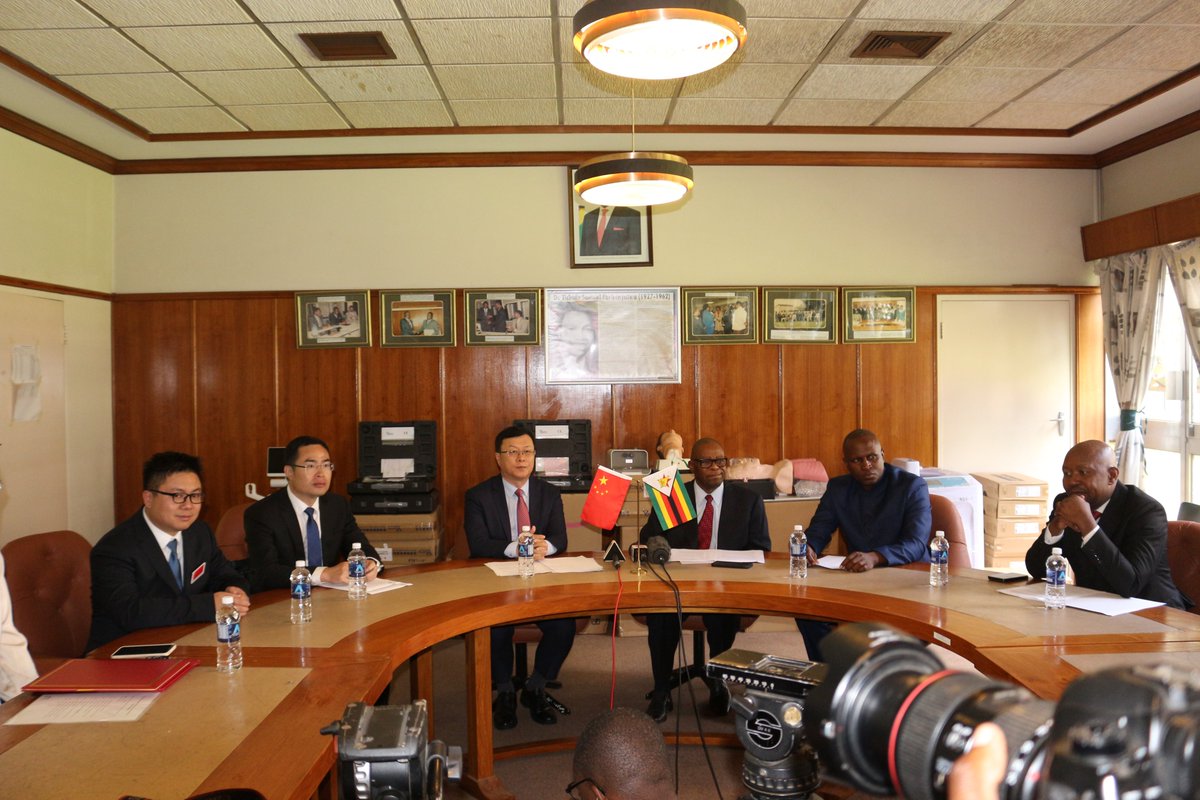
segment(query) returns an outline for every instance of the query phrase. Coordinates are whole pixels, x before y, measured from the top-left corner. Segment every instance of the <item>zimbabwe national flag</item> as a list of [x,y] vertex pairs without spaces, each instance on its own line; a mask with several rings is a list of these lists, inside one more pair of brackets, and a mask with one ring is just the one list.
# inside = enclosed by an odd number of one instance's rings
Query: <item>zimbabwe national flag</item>
[[658,519],[661,528],[665,531],[695,518],[695,510],[690,494],[682,481],[677,479],[677,468],[672,467],[647,476],[644,480],[645,492]]

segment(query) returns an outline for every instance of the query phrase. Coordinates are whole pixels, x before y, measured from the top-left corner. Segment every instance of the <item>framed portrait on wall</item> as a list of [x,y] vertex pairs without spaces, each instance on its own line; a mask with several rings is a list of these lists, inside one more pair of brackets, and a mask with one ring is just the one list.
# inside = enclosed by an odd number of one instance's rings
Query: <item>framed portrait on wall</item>
[[890,288],[843,288],[844,341],[848,343],[866,343],[915,342],[915,288]]
[[838,339],[838,308],[836,287],[763,287],[763,343],[798,344],[836,344]]
[[386,347],[416,347],[453,346],[455,342],[455,290],[423,291],[381,291],[380,296],[381,318],[381,346]]
[[755,343],[758,339],[758,292],[756,287],[722,288],[701,288],[683,288],[683,308],[685,316],[683,327],[683,344],[718,344]]
[[533,289],[518,290],[464,290],[465,340],[466,345],[536,345],[540,343],[541,313],[539,290]]
[[680,383],[679,308],[678,288],[557,289],[547,288],[545,292],[546,343],[546,384],[631,383]]
[[297,348],[348,347],[370,346],[371,341],[369,291],[342,292],[296,293]]
[[570,240],[570,264],[572,268],[651,266],[653,264],[651,211],[650,207],[598,206],[587,203],[574,190],[574,168],[567,168],[567,186]]

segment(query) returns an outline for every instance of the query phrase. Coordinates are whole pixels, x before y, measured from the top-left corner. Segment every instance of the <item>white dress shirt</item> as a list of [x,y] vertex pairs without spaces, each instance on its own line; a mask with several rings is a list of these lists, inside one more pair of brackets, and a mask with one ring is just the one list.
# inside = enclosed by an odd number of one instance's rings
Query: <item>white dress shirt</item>
[[[521,486],[516,486],[501,478],[506,500],[510,530],[510,542],[506,547],[504,553],[507,558],[517,558],[517,547],[516,540],[519,533],[519,527],[517,519],[517,501],[516,492],[519,487],[523,492],[527,508],[530,508],[530,502],[529,481]],[[547,556],[554,555],[557,551],[553,544],[547,541]]]
[[4,561],[0,554],[0,702],[8,700],[21,692],[22,687],[37,678],[37,671],[28,650],[27,640],[16,628],[13,621],[11,600],[4,576]]
[[711,543],[709,549],[718,549],[719,545],[718,533],[720,516],[723,499],[724,481],[717,488],[710,493],[704,491],[697,486],[697,499],[696,518],[698,524],[703,514],[706,501],[706,495],[711,493],[713,511]]
[[[307,552],[308,545],[307,528],[309,519],[306,510],[311,506],[307,505],[292,492],[289,485],[285,490],[296,515],[306,555],[306,563],[311,564],[316,560],[313,555]],[[319,505],[320,499],[318,496],[314,501],[311,507],[313,511],[313,517],[320,535],[320,516]],[[314,583],[319,582],[326,567],[324,565],[313,568],[311,577]],[[323,560],[323,553],[318,555],[322,557],[318,560]]]

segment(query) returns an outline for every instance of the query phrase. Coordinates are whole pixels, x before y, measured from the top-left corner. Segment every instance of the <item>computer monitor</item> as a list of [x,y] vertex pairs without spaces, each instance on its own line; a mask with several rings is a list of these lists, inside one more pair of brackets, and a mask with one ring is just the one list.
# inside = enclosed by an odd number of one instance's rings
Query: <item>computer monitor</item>
[[268,447],[267,454],[267,475],[270,481],[270,485],[275,488],[279,488],[286,485],[286,479],[284,471],[286,447]]

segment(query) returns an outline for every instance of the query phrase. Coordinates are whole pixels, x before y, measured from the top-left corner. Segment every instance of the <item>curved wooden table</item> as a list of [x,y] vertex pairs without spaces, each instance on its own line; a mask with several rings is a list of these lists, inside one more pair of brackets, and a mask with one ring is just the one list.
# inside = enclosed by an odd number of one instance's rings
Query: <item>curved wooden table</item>
[[[316,591],[312,624],[290,625],[286,591],[257,595],[242,632],[247,665],[238,676],[219,676],[214,671],[213,625],[196,625],[136,632],[120,643],[177,641],[179,656],[198,658],[202,665],[160,697],[140,722],[99,725],[0,726],[0,783],[23,797],[58,797],[83,787],[96,796],[180,797],[226,787],[252,787],[271,799],[328,796],[336,757],[332,738],[319,735],[319,728],[340,716],[346,703],[378,698],[395,668],[412,659],[415,696],[432,698],[432,646],[459,635],[466,637],[468,738],[464,785],[479,797],[512,797],[494,775],[488,627],[532,619],[612,613],[619,587],[613,572],[536,576],[530,583],[495,576],[479,562],[454,562],[388,571],[388,578],[414,584],[353,604],[341,591]],[[1034,604],[1004,595],[978,571],[954,569],[949,587],[931,590],[923,567],[883,569],[855,575],[813,568],[804,582],[789,581],[782,557],[744,572],[701,566],[671,566],[686,609],[888,623],[966,657],[991,676],[1023,684],[1042,696],[1055,697],[1078,672],[1067,650],[1106,654],[1135,650],[1151,654],[1200,653],[1200,616],[1163,608],[1112,618],[1071,610],[1049,613]],[[672,592],[650,575],[624,580],[620,613],[674,609]],[[2,722],[30,701],[25,696],[0,708]],[[52,753],[64,754],[57,764],[45,760]],[[192,714],[202,721],[189,727]]]

